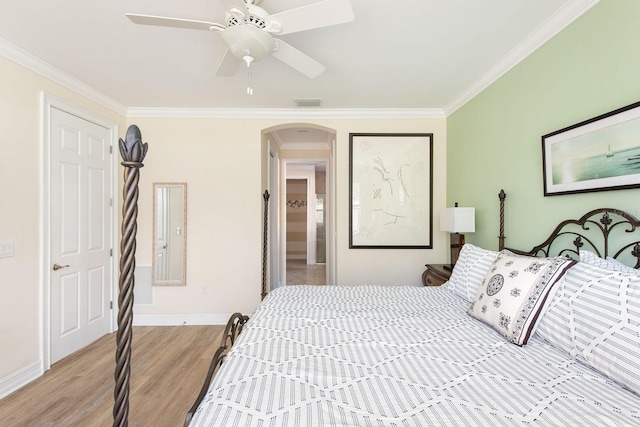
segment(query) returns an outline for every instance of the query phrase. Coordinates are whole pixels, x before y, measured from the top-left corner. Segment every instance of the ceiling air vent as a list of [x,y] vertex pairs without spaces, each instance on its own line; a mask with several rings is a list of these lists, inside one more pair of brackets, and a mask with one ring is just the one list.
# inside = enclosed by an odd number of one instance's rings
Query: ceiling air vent
[[322,99],[320,98],[303,98],[299,99],[294,99],[294,101],[298,107],[313,107],[320,106]]

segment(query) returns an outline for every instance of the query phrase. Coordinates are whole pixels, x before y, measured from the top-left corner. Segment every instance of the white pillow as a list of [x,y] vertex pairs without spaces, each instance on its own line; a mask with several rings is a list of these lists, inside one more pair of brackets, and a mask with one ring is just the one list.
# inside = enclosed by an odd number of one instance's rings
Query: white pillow
[[640,395],[640,276],[622,271],[613,271],[580,262],[568,270],[547,312],[537,328],[537,334],[555,347],[568,353],[578,360],[630,389]]
[[624,271],[628,273],[639,274],[638,271],[622,263],[611,257],[602,258],[593,252],[585,250],[579,251],[580,261],[581,262],[604,269],[608,270],[617,271]]
[[462,248],[447,285],[448,289],[469,302],[472,302],[488,271],[499,252],[484,249],[467,243]]
[[518,345],[525,345],[532,334],[553,297],[556,289],[555,284],[576,261],[562,257],[542,258],[517,255],[507,250],[502,250],[494,262],[468,311],[469,315],[490,325],[511,342]]

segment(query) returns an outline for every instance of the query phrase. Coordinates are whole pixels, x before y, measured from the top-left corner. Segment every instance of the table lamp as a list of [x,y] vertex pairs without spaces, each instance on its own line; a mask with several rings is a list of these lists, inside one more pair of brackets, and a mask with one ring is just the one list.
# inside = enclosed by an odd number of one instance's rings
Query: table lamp
[[452,270],[459,256],[460,251],[465,242],[463,233],[475,231],[475,208],[471,207],[458,207],[457,201],[454,208],[446,208],[441,212],[440,221],[440,230],[451,233],[450,238],[451,253],[450,258],[450,265],[443,267],[448,270]]

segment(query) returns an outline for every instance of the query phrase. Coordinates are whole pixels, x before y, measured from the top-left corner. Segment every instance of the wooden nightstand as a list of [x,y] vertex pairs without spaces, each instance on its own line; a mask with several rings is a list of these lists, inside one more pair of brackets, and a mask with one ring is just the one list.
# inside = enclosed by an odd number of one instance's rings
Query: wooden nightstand
[[[444,264],[425,264],[426,269],[422,276],[422,282],[424,286],[440,286],[449,279],[451,274],[451,270],[445,268]],[[449,265],[445,265],[448,267],[451,267]]]

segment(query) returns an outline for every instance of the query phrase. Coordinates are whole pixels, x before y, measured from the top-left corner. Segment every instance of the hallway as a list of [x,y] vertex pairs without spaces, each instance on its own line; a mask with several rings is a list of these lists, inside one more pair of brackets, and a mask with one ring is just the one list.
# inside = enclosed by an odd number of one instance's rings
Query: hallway
[[298,285],[302,284],[307,285],[326,285],[326,265],[324,264],[307,265],[305,260],[288,259],[287,262],[286,279],[287,285]]

